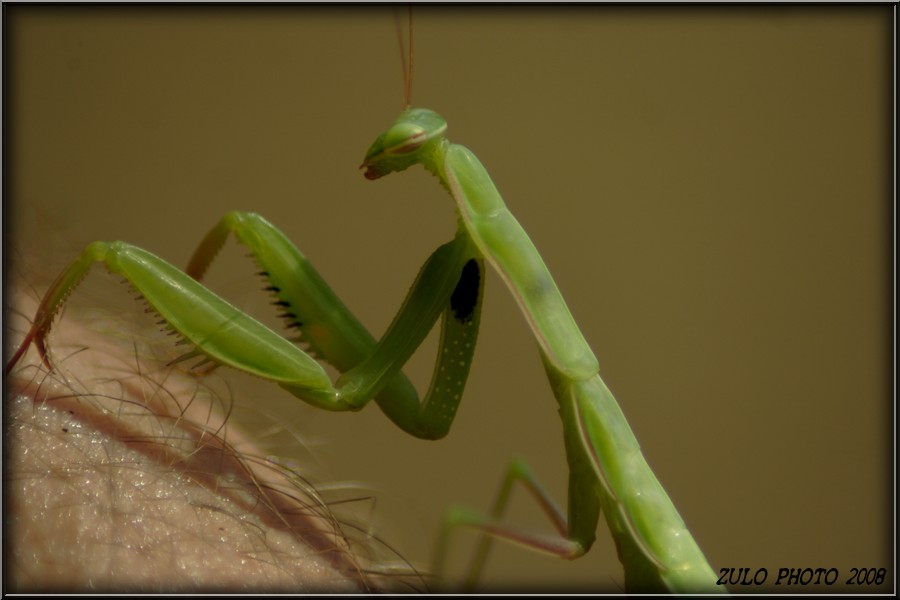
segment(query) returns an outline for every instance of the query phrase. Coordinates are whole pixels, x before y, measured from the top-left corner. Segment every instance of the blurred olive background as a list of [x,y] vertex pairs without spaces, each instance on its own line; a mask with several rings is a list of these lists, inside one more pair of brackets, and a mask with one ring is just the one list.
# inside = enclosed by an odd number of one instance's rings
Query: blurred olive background
[[[893,418],[890,391],[890,7],[593,7],[569,8],[416,8],[413,103],[435,109],[449,120],[449,138],[474,150],[545,258],[652,465],[714,567],[768,568],[771,585],[780,567],[838,568],[843,582],[854,567],[892,567]],[[79,7],[7,5],[6,265],[37,255],[40,290],[90,240],[124,239],[182,266],[203,234],[229,209],[256,210],[285,230],[375,334],[384,331],[427,254],[454,234],[453,202],[422,168],[371,183],[356,169],[371,141],[392,122],[404,104],[393,11],[383,7]],[[374,405],[357,414],[331,414],[308,408],[273,386],[254,387],[254,408],[273,414],[313,441],[315,481],[365,481],[379,498],[361,510],[375,519],[378,534],[419,565],[426,567],[440,517],[451,503],[487,509],[511,457],[525,457],[563,505],[567,478],[559,418],[531,334],[498,277],[489,275],[481,336],[466,396],[447,440],[418,441],[397,430]],[[485,572],[488,589],[617,591],[623,576],[604,524],[591,553],[570,563],[498,544]],[[224,256],[215,273],[229,299],[265,314],[267,300],[237,250]],[[547,522],[524,493],[517,494],[509,520],[544,528]],[[429,382],[434,343],[407,371],[422,388]],[[462,571],[476,537],[463,533],[454,546],[453,572]],[[228,373],[235,386],[251,386],[246,377]],[[879,590],[893,589],[892,572]],[[288,445],[270,451],[292,455]]]

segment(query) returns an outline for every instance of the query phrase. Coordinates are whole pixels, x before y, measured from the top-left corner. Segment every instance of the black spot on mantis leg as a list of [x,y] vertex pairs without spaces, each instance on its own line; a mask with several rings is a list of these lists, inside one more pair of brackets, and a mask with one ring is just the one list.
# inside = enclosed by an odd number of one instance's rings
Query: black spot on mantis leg
[[470,259],[464,266],[458,283],[450,299],[451,308],[453,308],[454,318],[461,323],[465,323],[471,321],[478,299],[478,292],[481,279],[481,275],[478,263],[475,259]]

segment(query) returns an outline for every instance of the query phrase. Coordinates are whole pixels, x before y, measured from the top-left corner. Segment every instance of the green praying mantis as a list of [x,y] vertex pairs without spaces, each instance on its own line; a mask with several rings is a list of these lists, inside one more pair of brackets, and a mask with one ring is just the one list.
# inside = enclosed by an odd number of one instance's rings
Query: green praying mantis
[[[452,240],[439,247],[425,262],[400,309],[380,341],[375,339],[335,294],[302,253],[280,231],[256,213],[230,212],[203,239],[183,272],[144,249],[122,242],[92,242],[56,279],[45,294],[26,337],[5,366],[8,374],[33,343],[47,368],[52,368],[46,342],[54,317],[95,261],[126,279],[191,350],[175,360],[220,364],[270,380],[309,404],[331,411],[358,411],[372,399],[397,426],[418,438],[439,439],[449,432],[467,380],[478,333],[487,263],[491,265],[513,294],[534,335],[561,415],[569,472],[568,515],[556,507],[528,467],[519,462],[512,465],[490,517],[468,510],[454,510],[445,521],[444,536],[461,527],[473,527],[486,534],[475,563],[482,565],[492,539],[500,538],[566,558],[578,558],[591,548],[601,512],[614,539],[628,591],[720,592],[713,570],[646,461],[620,408],[599,374],[599,366],[535,246],[505,204],[483,166],[471,151],[446,139],[447,122],[432,110],[406,107],[394,124],[373,142],[362,164],[368,180],[420,164],[437,178],[456,203],[458,229]],[[211,292],[199,283],[217,252],[232,234],[253,253],[287,324],[304,344],[302,349]],[[557,533],[545,537],[524,533],[499,522],[514,483],[524,484],[547,513]],[[438,355],[430,385],[422,400],[401,370],[440,317],[441,327]],[[333,383],[319,362],[331,363],[342,375]]]

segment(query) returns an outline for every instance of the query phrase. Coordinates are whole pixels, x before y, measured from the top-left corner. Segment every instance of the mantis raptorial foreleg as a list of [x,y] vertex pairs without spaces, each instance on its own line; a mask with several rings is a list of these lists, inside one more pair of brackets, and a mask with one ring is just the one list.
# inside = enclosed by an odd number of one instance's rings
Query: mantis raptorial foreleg
[[[466,237],[460,236],[436,250],[423,266],[404,303],[383,337],[378,343],[335,294],[302,253],[276,228],[257,214],[235,212],[227,214],[205,237],[189,262],[186,273],[199,280],[230,233],[249,249],[259,264],[287,324],[298,331],[310,354],[321,358],[343,373],[335,384],[337,396],[357,410],[374,396],[383,411],[403,430],[420,438],[435,439],[445,436],[454,417],[466,383],[479,327],[483,289],[483,264]],[[421,403],[415,389],[399,370],[416,350],[442,313],[441,339],[433,378]]]
[[[386,414],[404,430],[418,437],[434,439],[445,435],[456,411],[469,372],[480,316],[482,290],[482,266],[465,237],[460,236],[438,248],[424,264],[403,305],[380,342],[376,341],[337,297],[305,257],[273,226],[254,213],[229,212],[206,237],[189,263],[188,273],[199,278],[229,234],[233,233],[255,256],[284,316],[310,350],[308,354],[205,288],[197,281],[151,253],[123,242],[93,242],[64,270],[46,293],[27,337],[7,366],[7,372],[33,341],[46,365],[50,367],[45,340],[56,311],[94,262],[103,262],[109,271],[124,277],[162,318],[164,323],[195,347],[176,361],[197,356],[271,380],[312,405],[332,411],[359,410],[374,396]],[[432,383],[422,402],[400,369],[421,343],[442,312],[441,345]],[[344,373],[334,385],[313,356],[320,358]]]

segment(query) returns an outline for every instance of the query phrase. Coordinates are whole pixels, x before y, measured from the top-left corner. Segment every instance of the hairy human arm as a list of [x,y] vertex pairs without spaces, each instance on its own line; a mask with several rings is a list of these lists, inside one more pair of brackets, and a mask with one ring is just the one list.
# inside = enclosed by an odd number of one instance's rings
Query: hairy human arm
[[[96,321],[72,312],[53,341],[54,370],[48,371],[34,350],[27,353],[5,381],[7,404],[6,419],[5,526],[8,591],[161,591],[356,592],[378,589],[360,550],[315,491],[296,474],[271,461],[230,419],[228,410],[199,378],[174,369],[146,373],[134,367],[136,354],[125,339],[106,334]],[[8,343],[17,344],[37,303],[27,295],[11,288],[7,324]]]

